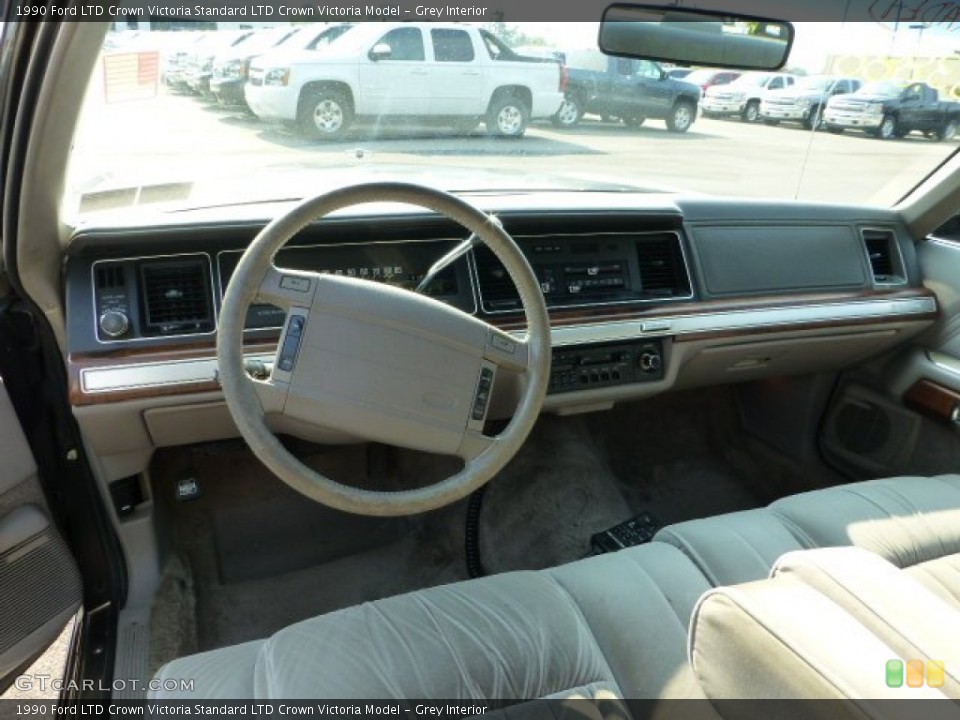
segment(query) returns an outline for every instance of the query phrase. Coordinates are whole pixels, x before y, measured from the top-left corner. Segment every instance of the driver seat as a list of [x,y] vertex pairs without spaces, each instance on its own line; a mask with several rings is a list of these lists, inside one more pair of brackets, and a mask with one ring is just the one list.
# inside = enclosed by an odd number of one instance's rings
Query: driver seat
[[681,551],[664,543],[654,543],[538,572],[513,572],[424,590],[351,607],[289,626],[270,638],[181,658],[162,667],[153,685],[174,687],[180,679],[195,679],[193,692],[157,690],[154,699],[245,699],[249,700],[325,698],[352,699],[455,698],[464,700],[554,698],[704,698],[686,659],[687,628],[697,600],[710,587],[705,577]]

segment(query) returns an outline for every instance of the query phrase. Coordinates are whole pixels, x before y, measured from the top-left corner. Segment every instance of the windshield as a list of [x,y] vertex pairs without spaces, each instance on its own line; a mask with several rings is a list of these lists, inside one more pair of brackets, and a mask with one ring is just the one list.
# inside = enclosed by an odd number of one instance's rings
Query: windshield
[[887,98],[894,98],[899,97],[904,87],[903,85],[887,82],[866,83],[858,92],[859,94]]
[[239,52],[260,52],[281,45],[298,32],[297,28],[276,28],[264,30],[253,33],[235,45],[234,49]]
[[749,72],[739,77],[731,83],[731,85],[755,87],[760,87],[765,85],[771,76],[767,73],[761,73]]
[[[730,84],[702,89],[714,74],[730,69],[696,68],[681,82],[652,60],[610,57],[599,51],[597,23],[413,23],[276,23],[245,31],[211,29],[209,23],[174,32],[149,26],[108,32],[80,115],[68,180],[67,217],[141,209],[159,212],[294,200],[352,182],[389,179],[410,181],[464,193],[525,192],[542,190],[685,193],[891,205],[954,152],[956,127],[947,122],[960,84],[960,70],[950,38],[928,30],[921,49],[916,32],[903,23],[796,23],[796,41],[782,72],[746,72]],[[873,103],[862,111],[842,92],[817,103],[775,106],[764,101],[775,90],[827,89],[833,76],[868,82],[857,95],[899,98],[901,81],[929,85],[942,99],[909,122],[880,115]],[[210,73],[208,57],[244,57],[250,51],[250,71]]]
[[825,77],[814,77],[803,77],[798,79],[795,84],[795,89],[799,91],[827,91],[835,82],[833,78]]
[[701,84],[710,82],[718,72],[714,70],[695,70],[686,75],[683,79],[688,82],[696,84]]

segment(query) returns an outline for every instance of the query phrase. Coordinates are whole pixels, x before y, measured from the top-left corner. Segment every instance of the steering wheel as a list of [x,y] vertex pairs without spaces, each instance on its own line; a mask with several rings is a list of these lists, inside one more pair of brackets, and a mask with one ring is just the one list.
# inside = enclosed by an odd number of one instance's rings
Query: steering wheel
[[[378,516],[410,515],[438,508],[460,500],[492,478],[518,452],[538,417],[547,389],[551,355],[548,312],[536,276],[517,244],[494,220],[461,199],[440,190],[404,183],[368,183],[341,189],[304,201],[271,223],[253,240],[238,263],[223,297],[217,341],[219,376],[228,408],[244,439],[257,457],[284,482],[307,497],[345,512]],[[342,208],[374,202],[398,202],[431,210],[459,223],[485,243],[501,261],[519,292],[527,325],[526,339],[516,338],[471,315],[429,297],[373,281],[275,267],[276,252],[305,226]],[[341,484],[309,468],[287,450],[268,427],[267,416],[284,416],[295,425],[334,428],[356,437],[429,452],[458,456],[465,462],[462,471],[430,486],[398,491],[374,491]],[[253,379],[244,368],[243,335],[247,310],[252,301],[281,307],[287,315],[269,379]],[[510,422],[500,434],[488,437],[483,431],[494,383],[502,370],[521,373],[522,396]]]

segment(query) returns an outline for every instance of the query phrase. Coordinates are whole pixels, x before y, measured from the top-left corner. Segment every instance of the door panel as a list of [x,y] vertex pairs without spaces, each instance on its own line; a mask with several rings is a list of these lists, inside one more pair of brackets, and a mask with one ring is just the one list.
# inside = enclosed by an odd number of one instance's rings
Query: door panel
[[637,65],[634,83],[641,100],[641,105],[646,115],[656,118],[665,118],[672,105],[672,84],[663,79],[661,72],[658,67],[649,61],[640,60]]
[[0,537],[0,606],[3,616],[0,626],[0,690],[12,681],[12,675],[35,657],[57,638],[64,626],[80,607],[82,596],[81,580],[72,556],[47,514],[39,487],[36,465],[5,388],[0,382]]
[[418,28],[404,27],[389,31],[370,48],[380,44],[390,45],[391,55],[378,60],[373,60],[364,55],[360,61],[360,87],[363,91],[358,98],[358,111],[362,114],[416,116],[430,113],[429,100],[431,96],[429,81],[429,68],[422,31]]
[[891,356],[880,358],[845,374],[823,427],[821,442],[825,457],[836,467],[857,478],[890,476],[899,474],[926,475],[960,472],[960,295],[957,284],[960,273],[960,243],[943,240],[929,240],[918,245],[916,251],[924,284],[937,294],[940,311],[939,321],[912,344]]
[[433,96],[431,107],[432,114],[460,116],[465,115],[481,115],[486,109],[486,97],[484,91],[484,73],[471,37],[465,30],[444,28],[430,30],[429,35],[432,48],[433,63],[430,69],[430,86]]

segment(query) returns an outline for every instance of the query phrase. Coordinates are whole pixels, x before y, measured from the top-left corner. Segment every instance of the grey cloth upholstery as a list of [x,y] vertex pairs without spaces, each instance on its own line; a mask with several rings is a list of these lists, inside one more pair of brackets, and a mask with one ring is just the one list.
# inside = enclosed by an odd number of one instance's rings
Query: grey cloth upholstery
[[[883,717],[887,714],[872,706],[874,700],[904,699],[903,689],[887,687],[882,670],[888,660],[898,656],[896,651],[840,605],[800,580],[794,573],[771,579],[711,590],[701,600],[692,619],[690,635],[690,658],[697,678],[711,700],[750,699],[817,699],[854,700],[853,704],[830,703],[827,717]],[[911,688],[911,698],[944,699],[943,695],[934,688]],[[791,706],[777,706],[777,716],[789,715]],[[807,705],[797,709],[800,717],[808,716],[812,709]]]
[[896,567],[876,554],[856,547],[843,547],[812,550],[790,553],[781,558],[774,569],[773,578],[797,580],[844,609],[860,624],[892,649],[896,657],[942,661],[945,667],[942,693],[953,699],[960,698],[960,610],[928,590],[910,574]]
[[955,554],[925,562],[906,568],[906,572],[912,576],[929,590],[951,604],[960,607],[960,555]]
[[[928,562],[926,583],[948,584],[939,590],[960,597],[960,579],[956,563],[939,561],[960,552],[960,475],[947,475],[936,477],[904,477],[855,483],[786,497],[763,509],[680,523],[661,530],[654,539],[674,545],[690,557],[714,585],[726,585],[762,579],[768,575],[778,557],[786,552],[808,548],[854,545],[874,552],[900,568],[918,567]],[[936,580],[928,576],[931,571],[937,576]]]
[[420,591],[349,608],[293,625],[262,641],[176,660],[162,668],[157,678],[196,678],[193,693],[155,692],[154,697],[250,698],[413,698],[514,699],[579,697],[600,700],[622,697],[696,697],[699,693],[685,658],[686,629],[696,600],[710,586],[691,562],[672,546],[655,543],[541,572],[511,573]]
[[[254,672],[258,655],[264,644],[263,639],[184,657],[161,668],[154,678],[162,688],[166,684],[166,689],[151,694],[156,697],[171,700],[182,700],[200,698],[215,698],[241,700],[253,700],[255,683]],[[193,681],[193,691],[189,691],[180,685],[180,681]]]
[[[714,677],[719,698],[734,679],[700,666],[699,683],[686,656],[687,629],[698,599],[714,585],[744,583],[766,578],[781,555],[805,548],[856,545],[894,564],[952,608],[960,604],[960,475],[871,481],[784,498],[767,508],[679,524],[663,529],[650,544],[538,572],[511,573],[421,591],[350,608],[288,627],[269,639],[174,661],[162,669],[158,678],[196,678],[192,698],[410,698],[517,699],[585,697],[600,702],[624,698],[703,698],[703,678]],[[715,602],[719,620],[702,620],[719,628],[741,626],[745,604],[730,594]],[[843,630],[865,652],[891,653],[886,643],[854,619],[855,628]],[[851,613],[825,597],[840,628]],[[721,657],[726,639],[702,656]],[[822,675],[793,690],[818,686]],[[812,658],[825,648],[804,645]],[[184,697],[160,690],[156,698]],[[802,661],[784,656],[784,668]],[[750,629],[759,643],[764,631]]]
[[776,560],[785,553],[801,549],[805,547],[780,519],[765,509],[731,513],[677,524],[661,529],[655,537],[656,541],[672,544],[690,557],[713,585],[729,585],[758,580],[767,577]]

